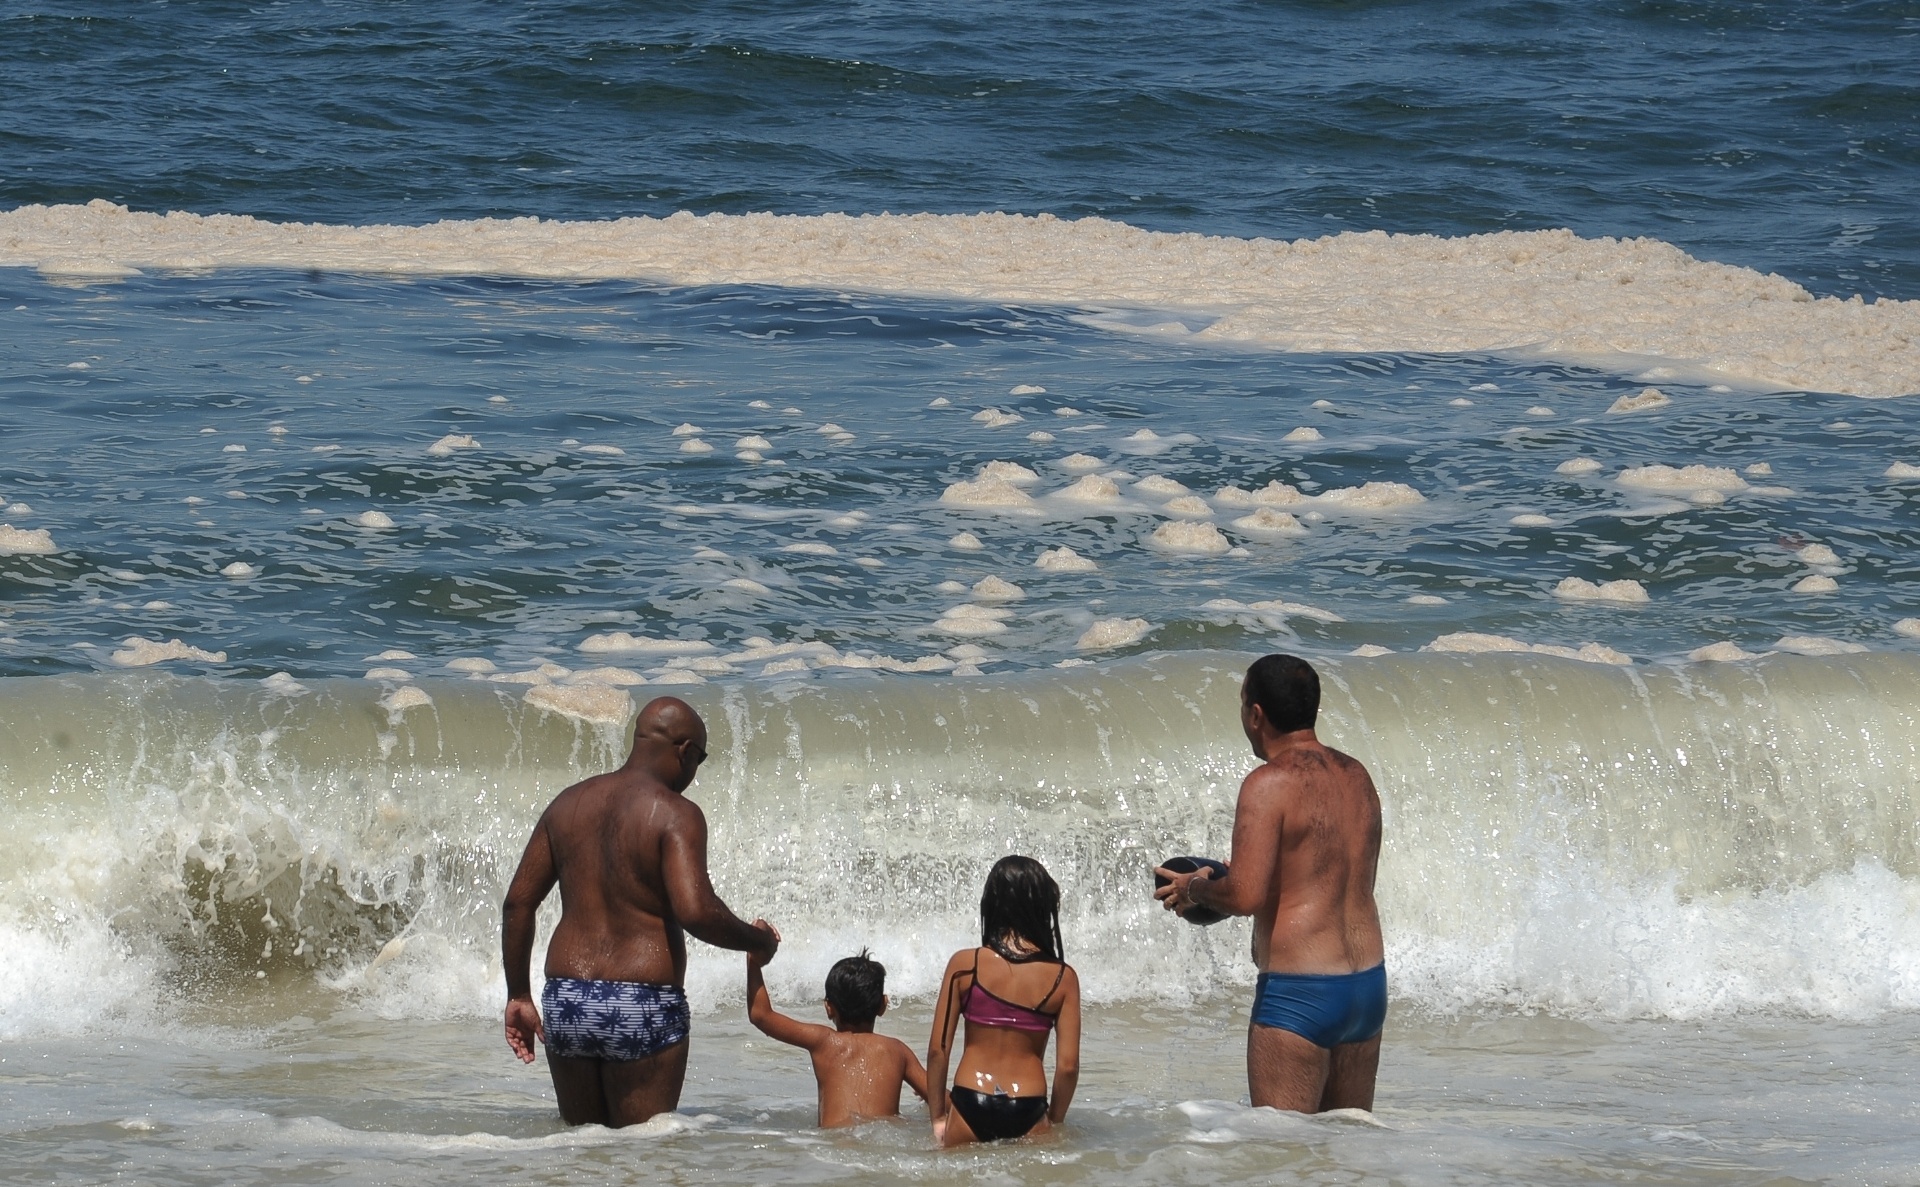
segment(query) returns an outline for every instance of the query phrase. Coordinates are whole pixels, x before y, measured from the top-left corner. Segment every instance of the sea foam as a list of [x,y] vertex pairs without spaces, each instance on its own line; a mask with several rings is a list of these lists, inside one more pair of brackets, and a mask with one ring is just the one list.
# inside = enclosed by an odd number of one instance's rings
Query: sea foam
[[1675,468],[1664,463],[1623,469],[1616,479],[1620,485],[1638,489],[1685,492],[1710,491],[1723,493],[1746,490],[1749,486],[1733,469],[1696,464]]
[[622,725],[631,716],[633,708],[630,696],[622,690],[605,686],[570,686],[542,685],[529,688],[524,697],[526,703],[540,709],[597,724]]
[[53,554],[59,551],[48,529],[20,529],[0,523],[0,555],[42,555]]
[[1598,643],[1587,643],[1578,648],[1544,644],[1531,644],[1511,637],[1475,632],[1456,632],[1438,637],[1421,650],[1459,654],[1528,653],[1592,663],[1627,666],[1632,664],[1631,657]]
[[1096,621],[1084,631],[1075,644],[1081,650],[1104,650],[1130,645],[1144,638],[1153,629],[1146,619],[1107,618]]
[[1101,504],[1118,502],[1120,498],[1118,486],[1113,480],[1102,475],[1088,474],[1073,483],[1052,493],[1055,498],[1078,503]]
[[1630,578],[1597,583],[1576,577],[1566,577],[1558,583],[1553,592],[1556,597],[1570,601],[1589,601],[1631,604],[1649,602],[1649,595],[1641,583]]
[[1672,400],[1656,388],[1647,387],[1632,395],[1624,395],[1615,400],[1606,411],[1610,414],[1618,415],[1651,410],[1671,405]]
[[1819,299],[1783,277],[1696,259],[1658,239],[1580,238],[1568,229],[1451,237],[1366,231],[1292,242],[1148,231],[1110,220],[1013,215],[692,215],[585,222],[515,219],[449,220],[423,226],[280,224],[241,215],[140,212],[99,199],[85,205],[25,206],[0,214],[0,264],[54,270],[80,259],[95,273],[183,267],[314,269],[382,274],[485,274],[567,279],[647,279],[685,285],[754,284],[1086,308],[1126,305],[1191,312],[1209,321],[1196,338],[1283,350],[1343,353],[1507,352],[1584,360],[1613,359],[1621,369],[1641,369],[1648,357],[1680,362],[1767,387],[1888,396],[1920,392],[1920,301]]
[[1135,493],[1169,498],[1190,494],[1189,488],[1182,483],[1162,475],[1154,474],[1141,479],[1132,487]]
[[1063,545],[1056,548],[1043,550],[1035,560],[1035,567],[1043,571],[1054,572],[1092,572],[1098,570],[1098,564],[1091,559],[1080,555],[1070,547]]
[[1033,498],[1017,486],[999,478],[985,478],[975,481],[961,481],[948,485],[940,497],[940,502],[953,506],[980,510],[1029,511],[1035,506]]
[[1211,522],[1172,521],[1161,524],[1152,534],[1149,541],[1153,547],[1169,553],[1196,555],[1220,555],[1228,552],[1233,545]]
[[111,662],[121,667],[142,667],[172,660],[186,660],[209,663],[225,663],[227,659],[226,651],[211,652],[186,644],[177,638],[163,642],[136,637],[126,639],[122,648],[111,653]]
[[1296,536],[1307,534],[1307,530],[1294,515],[1267,507],[1260,507],[1250,514],[1233,520],[1231,525],[1236,529],[1251,535]]
[[430,456],[441,457],[450,456],[460,450],[470,450],[479,448],[479,442],[471,435],[450,433],[443,436],[428,446],[426,451]]
[[580,643],[578,649],[587,654],[693,655],[713,651],[713,645],[703,640],[661,639],[635,635],[622,631],[591,635]]
[[997,460],[986,463],[980,467],[976,475],[977,480],[1000,481],[1019,486],[1031,485],[1039,481],[1039,476],[1035,471],[1019,463]]
[[1278,507],[1295,506],[1308,502],[1309,498],[1292,485],[1272,479],[1265,487],[1258,490],[1250,491],[1234,485],[1223,486],[1216,491],[1214,501],[1224,507],[1248,507],[1265,506]]

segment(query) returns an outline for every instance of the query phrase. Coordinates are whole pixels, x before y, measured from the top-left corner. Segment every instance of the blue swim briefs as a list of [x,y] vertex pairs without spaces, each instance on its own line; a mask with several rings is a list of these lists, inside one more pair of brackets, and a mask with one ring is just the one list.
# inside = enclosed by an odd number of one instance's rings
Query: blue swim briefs
[[1286,1029],[1324,1048],[1367,1040],[1381,1033],[1387,1010],[1387,982],[1384,964],[1350,974],[1307,974],[1261,973],[1257,982],[1252,1021],[1257,1025]]
[[556,977],[546,980],[542,993],[541,1011],[546,1046],[551,1056],[629,1061],[649,1057],[689,1039],[690,1017],[686,995],[679,986]]

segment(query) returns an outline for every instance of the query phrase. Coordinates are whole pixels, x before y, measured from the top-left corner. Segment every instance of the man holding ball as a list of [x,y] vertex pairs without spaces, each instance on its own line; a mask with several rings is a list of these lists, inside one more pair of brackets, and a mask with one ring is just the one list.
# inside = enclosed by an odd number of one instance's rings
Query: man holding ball
[[1344,1108],[1372,1109],[1387,999],[1383,941],[1373,892],[1382,831],[1379,797],[1363,764],[1320,743],[1314,731],[1321,689],[1314,668],[1297,657],[1274,654],[1253,663],[1241,690],[1241,723],[1261,765],[1246,777],[1240,789],[1235,816],[1231,865],[1223,876],[1204,869],[1182,874],[1163,867],[1155,897],[1183,917],[1195,906],[1226,915],[1254,915],[1252,954],[1260,973],[1248,1036],[1248,1078],[1252,1104],[1309,1113]]

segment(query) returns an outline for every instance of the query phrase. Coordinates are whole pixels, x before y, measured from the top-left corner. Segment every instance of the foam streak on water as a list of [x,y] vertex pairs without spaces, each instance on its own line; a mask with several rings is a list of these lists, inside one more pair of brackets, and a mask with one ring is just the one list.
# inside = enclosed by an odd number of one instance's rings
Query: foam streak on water
[[1632,365],[1654,360],[1765,387],[1890,396],[1920,392],[1920,302],[1820,299],[1776,276],[1694,260],[1669,244],[1647,240],[1582,240],[1565,231],[1509,232],[1459,239],[1365,233],[1291,243],[1150,232],[1098,219],[1062,222],[1049,216],[675,216],[594,223],[543,223],[536,219],[439,223],[423,227],[282,225],[239,216],[152,215],[97,201],[85,207],[27,207],[0,214],[0,265],[35,267],[50,275],[109,277],[143,269],[270,268],[406,274],[648,279],[680,285],[748,284],[919,295],[1089,310],[1118,305],[1168,312],[1167,330],[1182,331],[1173,314],[1203,317],[1205,341],[1314,352],[1513,352]]

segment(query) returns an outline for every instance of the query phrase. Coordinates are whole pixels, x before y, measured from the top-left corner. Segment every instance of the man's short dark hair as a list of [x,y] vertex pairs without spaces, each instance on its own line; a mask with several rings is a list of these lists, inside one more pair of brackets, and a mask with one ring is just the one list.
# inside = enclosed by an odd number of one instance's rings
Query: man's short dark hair
[[1254,662],[1247,671],[1244,688],[1248,700],[1261,708],[1272,728],[1284,733],[1312,728],[1316,721],[1320,698],[1320,683],[1316,672],[1305,660],[1287,654],[1270,654]]
[[825,998],[835,1009],[840,1024],[855,1027],[871,1024],[881,1011],[885,1001],[885,968],[864,949],[857,955],[841,959],[832,966],[825,981]]

